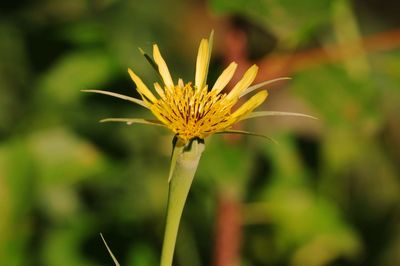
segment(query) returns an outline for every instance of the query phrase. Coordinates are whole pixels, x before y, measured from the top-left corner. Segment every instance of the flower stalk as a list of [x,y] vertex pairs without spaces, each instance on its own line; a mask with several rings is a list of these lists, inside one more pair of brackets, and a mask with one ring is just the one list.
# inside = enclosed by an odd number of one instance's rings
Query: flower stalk
[[171,161],[171,167],[168,198],[166,220],[165,230],[161,257],[160,266],[171,266],[172,264],[178,230],[185,203],[200,159],[205,146],[203,139],[196,138],[185,144],[175,137],[174,142],[174,148]]

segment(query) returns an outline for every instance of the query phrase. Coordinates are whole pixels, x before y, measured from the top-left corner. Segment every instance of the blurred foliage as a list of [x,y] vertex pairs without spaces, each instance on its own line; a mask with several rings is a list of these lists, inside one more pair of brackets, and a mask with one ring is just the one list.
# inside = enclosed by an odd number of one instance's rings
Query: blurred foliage
[[326,0],[301,2],[289,0],[239,0],[235,1],[223,0],[210,0],[211,4],[215,11],[223,13],[228,12],[245,16],[255,20],[261,25],[272,31],[275,36],[279,36],[281,41],[290,48],[301,43],[306,43],[317,33],[329,24],[331,5],[336,1]]
[[[315,64],[297,67],[287,87],[272,91],[264,109],[306,112],[318,117],[319,121],[307,121],[303,119],[275,118],[250,121],[245,127],[276,138],[279,145],[257,138],[229,138],[218,136],[210,138],[189,197],[178,242],[176,259],[177,265],[212,265],[215,220],[219,195],[230,194],[243,204],[243,241],[240,257],[242,265],[290,265],[297,266],[348,265],[400,265],[400,137],[398,117],[400,113],[400,50],[366,51],[362,45],[362,36],[399,27],[397,1],[387,1],[393,8],[377,7],[374,1],[318,0],[309,1],[277,0],[144,1],[140,2],[113,0],[81,0],[65,1],[38,0],[34,1],[2,1],[0,8],[0,265],[112,265],[99,236],[101,231],[122,265],[157,265],[162,241],[167,190],[168,163],[172,137],[167,131],[145,126],[129,127],[123,124],[97,124],[98,120],[105,117],[151,117],[148,113],[136,106],[108,97],[81,93],[80,89],[104,89],[138,97],[126,72],[126,67],[133,67],[149,84],[157,77],[138,51],[137,46],[149,51],[153,42],[158,43],[175,78],[179,76],[187,80],[193,76],[197,41],[209,33],[212,22],[216,23],[216,42],[222,43],[226,28],[218,26],[237,17],[249,22],[244,30],[250,35],[249,50],[258,51],[271,46],[270,52],[291,54],[308,49],[320,49],[328,54],[339,53],[341,59],[327,63],[316,58]],[[216,77],[223,67],[224,49],[216,49],[209,77]]]

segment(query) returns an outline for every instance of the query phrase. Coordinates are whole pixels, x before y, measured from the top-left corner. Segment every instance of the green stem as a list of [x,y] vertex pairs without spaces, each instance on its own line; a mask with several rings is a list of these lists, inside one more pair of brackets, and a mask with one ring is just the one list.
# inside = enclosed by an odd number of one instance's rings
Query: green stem
[[169,190],[165,231],[160,266],[171,266],[172,264],[175,246],[179,225],[186,199],[192,183],[201,155],[204,149],[204,142],[199,139],[194,139],[184,146],[185,147],[175,145],[171,163],[172,168],[171,179],[169,185]]

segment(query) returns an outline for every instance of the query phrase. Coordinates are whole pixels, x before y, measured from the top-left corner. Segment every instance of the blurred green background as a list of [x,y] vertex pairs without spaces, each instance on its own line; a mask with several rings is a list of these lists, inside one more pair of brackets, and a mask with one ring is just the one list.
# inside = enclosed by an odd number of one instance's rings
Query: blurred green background
[[317,116],[319,120],[275,117],[250,120],[242,128],[275,137],[277,145],[260,138],[214,136],[206,141],[206,149],[186,205],[174,265],[185,266],[215,265],[219,266],[252,265],[331,266],[400,266],[400,26],[399,1],[349,0],[246,0],[168,1],[76,0],[67,1],[35,0],[4,1],[0,5],[0,266],[39,265],[50,266],[113,265],[99,236],[101,231],[122,265],[157,266],[162,242],[167,191],[167,177],[172,136],[167,130],[146,126],[128,126],[124,124],[101,124],[96,121],[106,117],[152,117],[142,108],[107,96],[82,93],[80,89],[102,89],[138,97],[126,70],[130,66],[150,85],[158,78],[136,47],[150,52],[152,43],[158,43],[175,79],[193,80],[198,41],[215,29],[215,42],[209,78],[211,84],[230,61],[237,61],[242,67],[237,74],[254,62],[260,66],[258,81],[289,75],[293,80],[273,84],[266,103],[258,109],[301,112]]

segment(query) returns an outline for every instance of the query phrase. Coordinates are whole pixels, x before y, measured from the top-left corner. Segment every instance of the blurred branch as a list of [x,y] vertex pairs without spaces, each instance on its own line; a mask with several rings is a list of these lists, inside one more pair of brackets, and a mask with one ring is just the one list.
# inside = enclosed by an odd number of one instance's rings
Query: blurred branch
[[[289,75],[292,73],[306,69],[323,64],[332,63],[344,60],[348,56],[354,57],[359,55],[357,54],[346,55],[341,52],[344,45],[350,49],[359,45],[355,43],[330,44],[322,48],[316,48],[293,53],[279,54],[266,57],[256,63],[260,66],[260,71],[259,75],[264,81],[265,77],[272,78]],[[400,48],[400,29],[394,29],[396,30],[387,31],[364,37],[361,40],[361,45],[367,53],[386,51]]]

